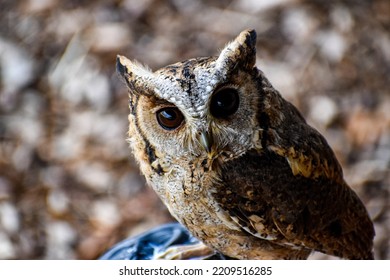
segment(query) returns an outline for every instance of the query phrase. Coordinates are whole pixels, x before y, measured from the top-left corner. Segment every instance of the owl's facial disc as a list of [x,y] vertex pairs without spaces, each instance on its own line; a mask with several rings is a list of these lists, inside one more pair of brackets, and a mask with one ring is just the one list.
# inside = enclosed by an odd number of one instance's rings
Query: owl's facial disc
[[163,150],[165,154],[173,158],[187,159],[193,156],[202,160],[206,156],[210,159],[228,155],[230,159],[243,153],[252,144],[253,110],[257,103],[257,92],[256,84],[251,82],[254,73],[256,58],[256,34],[254,30],[245,30],[236,39],[226,45],[218,56],[197,58],[191,59],[167,66],[154,72],[148,68],[123,56],[117,56],[117,71],[129,88],[130,106],[132,118],[131,124],[148,136],[152,131],[154,134],[149,144],[157,149]]

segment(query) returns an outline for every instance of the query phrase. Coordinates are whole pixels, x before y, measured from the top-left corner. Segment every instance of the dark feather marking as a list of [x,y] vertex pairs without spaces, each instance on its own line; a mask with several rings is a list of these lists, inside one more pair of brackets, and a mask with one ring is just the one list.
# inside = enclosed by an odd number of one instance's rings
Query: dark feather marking
[[116,69],[119,75],[124,76],[126,74],[130,75],[130,73],[128,72],[126,67],[120,62],[120,58],[118,56],[116,59]]
[[263,130],[261,140],[261,144],[264,149],[267,146],[268,138],[268,132],[270,124],[270,120],[269,115],[265,112],[264,103],[265,105],[264,99],[265,101],[266,94],[264,90],[263,89],[263,79],[261,74],[256,71],[257,76],[256,80],[258,84],[258,88],[260,89],[259,94],[259,106],[258,104],[259,109],[257,113],[257,120],[261,129]]
[[153,167],[152,163],[159,158],[156,156],[154,147],[145,139],[145,151],[148,156],[148,160],[152,169],[160,176],[164,174],[164,172],[160,164],[157,165],[157,168]]
[[[159,166],[158,164],[157,168],[153,167],[152,163],[156,160],[158,159],[156,155],[154,147],[152,146],[146,137],[139,125],[137,116],[135,119],[135,127],[142,138],[145,144],[145,153],[148,157],[148,161],[152,169],[160,176],[164,174],[164,172],[160,164]],[[132,113],[135,116],[136,114],[136,110],[138,106],[139,96],[135,95],[134,98],[135,96],[134,104],[132,101],[133,96],[130,96],[130,105]]]
[[131,115],[136,116],[136,107],[138,102],[139,96],[140,95],[135,95],[129,94],[129,104],[130,114],[133,114]]

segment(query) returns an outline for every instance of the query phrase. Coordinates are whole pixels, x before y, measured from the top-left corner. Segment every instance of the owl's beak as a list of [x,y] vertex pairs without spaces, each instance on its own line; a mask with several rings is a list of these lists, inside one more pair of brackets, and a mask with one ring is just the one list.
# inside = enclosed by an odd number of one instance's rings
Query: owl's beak
[[200,134],[200,143],[205,150],[206,150],[209,155],[212,153],[213,140],[212,135],[211,135],[207,132],[205,131]]

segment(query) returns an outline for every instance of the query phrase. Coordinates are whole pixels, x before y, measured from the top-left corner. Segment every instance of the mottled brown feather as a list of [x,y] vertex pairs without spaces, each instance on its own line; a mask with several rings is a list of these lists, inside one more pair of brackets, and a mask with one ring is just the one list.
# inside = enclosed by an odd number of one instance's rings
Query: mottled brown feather
[[304,247],[348,259],[372,259],[372,241],[373,235],[372,224],[364,207],[354,192],[345,185],[340,185],[324,177],[314,179],[309,179],[302,176],[293,174],[287,160],[271,151],[267,151],[260,154],[257,150],[252,150],[243,156],[241,160],[245,160],[248,164],[242,167],[234,161],[227,163],[223,169],[223,190],[215,194],[215,198],[219,201],[225,201],[220,205],[232,214],[238,216],[243,225],[253,230],[253,235],[257,232],[249,217],[254,216],[261,217],[263,232],[275,236],[274,243],[281,244],[289,243],[298,247]]

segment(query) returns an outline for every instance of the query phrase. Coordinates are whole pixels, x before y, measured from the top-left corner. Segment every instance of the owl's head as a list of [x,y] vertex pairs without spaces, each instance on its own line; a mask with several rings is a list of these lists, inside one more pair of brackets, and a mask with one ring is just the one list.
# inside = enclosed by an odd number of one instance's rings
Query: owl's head
[[252,147],[256,133],[258,107],[261,97],[259,75],[259,70],[255,67],[256,57],[256,34],[254,30],[245,30],[237,38],[225,46],[218,56],[192,59],[170,65],[154,72],[145,67],[122,56],[117,56],[117,71],[126,83],[130,91],[130,140],[143,141],[145,147],[149,147],[158,153],[171,158],[206,158],[213,159],[222,156],[226,158],[238,156]]

